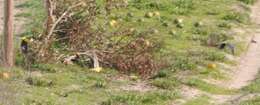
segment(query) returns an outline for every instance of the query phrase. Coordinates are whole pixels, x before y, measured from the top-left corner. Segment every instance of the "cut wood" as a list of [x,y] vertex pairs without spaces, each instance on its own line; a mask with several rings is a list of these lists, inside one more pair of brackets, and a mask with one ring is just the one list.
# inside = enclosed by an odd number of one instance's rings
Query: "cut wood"
[[73,61],[78,60],[81,55],[83,55],[88,56],[91,60],[93,64],[92,67],[95,68],[100,68],[99,59],[95,51],[89,51],[85,52],[81,52],[77,53],[74,55],[68,57],[64,59],[63,63],[67,65],[72,65],[73,63]]

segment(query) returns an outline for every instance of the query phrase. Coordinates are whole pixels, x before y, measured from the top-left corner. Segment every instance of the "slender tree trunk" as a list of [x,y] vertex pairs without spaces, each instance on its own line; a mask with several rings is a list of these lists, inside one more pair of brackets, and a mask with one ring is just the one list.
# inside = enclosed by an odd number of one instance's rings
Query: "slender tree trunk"
[[9,68],[13,66],[14,64],[14,57],[13,40],[13,0],[5,0],[4,3],[5,1],[4,5],[5,3],[4,10],[4,41],[3,45],[4,44],[3,53],[4,57],[3,55],[3,64],[4,66]]
[[54,25],[55,18],[53,14],[54,4],[53,4],[55,0],[43,0],[44,2],[45,9],[47,13],[47,17],[44,25],[44,30],[41,36],[40,35],[40,40],[41,38],[43,42],[39,49],[39,52],[37,58],[38,56],[39,61],[48,61],[50,56],[48,55],[51,41],[51,37],[50,39],[48,36],[52,29],[53,23]]

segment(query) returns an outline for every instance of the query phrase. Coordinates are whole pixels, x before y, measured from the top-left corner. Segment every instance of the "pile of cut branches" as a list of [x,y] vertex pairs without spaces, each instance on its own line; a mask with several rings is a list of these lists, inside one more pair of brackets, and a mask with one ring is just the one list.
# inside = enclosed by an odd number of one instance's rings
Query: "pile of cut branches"
[[[108,67],[115,68],[124,73],[136,72],[137,73],[144,77],[148,77],[160,69],[163,66],[155,60],[154,54],[160,47],[160,41],[156,40],[152,37],[154,33],[152,28],[147,29],[145,32],[139,32],[132,29],[128,27],[124,27],[118,26],[116,30],[112,32],[107,30],[106,28],[109,27],[109,20],[105,20],[104,24],[96,24],[98,16],[106,16],[110,13],[111,9],[123,8],[127,7],[127,2],[123,2],[120,0],[106,0],[103,6],[98,6],[96,0],[46,0],[45,4],[47,13],[48,14],[46,20],[44,30],[39,37],[35,38],[35,42],[34,46],[37,57],[34,58],[39,62],[64,61],[69,55],[71,61],[81,62],[82,65],[88,65],[92,63],[96,60],[104,67]],[[90,58],[90,60],[82,61],[82,58]],[[92,56],[96,54],[96,57]]]

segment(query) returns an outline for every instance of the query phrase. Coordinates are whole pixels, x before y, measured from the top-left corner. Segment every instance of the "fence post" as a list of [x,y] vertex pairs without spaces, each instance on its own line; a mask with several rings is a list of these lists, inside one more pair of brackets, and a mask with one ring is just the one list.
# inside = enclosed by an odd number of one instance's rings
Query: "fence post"
[[13,0],[5,0],[4,3],[4,30],[3,28],[4,33],[3,40],[4,38],[3,43],[4,41],[3,45],[4,45],[3,51],[4,49],[3,54],[3,65],[8,68],[12,67],[14,64],[14,53],[13,40],[14,42],[13,37],[13,11],[14,13],[13,8]]

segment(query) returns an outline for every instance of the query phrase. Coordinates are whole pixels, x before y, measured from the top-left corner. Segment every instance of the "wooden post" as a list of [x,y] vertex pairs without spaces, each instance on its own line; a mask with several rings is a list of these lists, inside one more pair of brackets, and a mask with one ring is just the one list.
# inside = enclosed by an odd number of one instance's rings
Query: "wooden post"
[[13,40],[13,0],[5,0],[4,7],[4,41],[3,45],[4,43],[3,53],[4,57],[3,55],[3,63],[5,67],[9,68],[13,66],[14,64],[14,57]]

